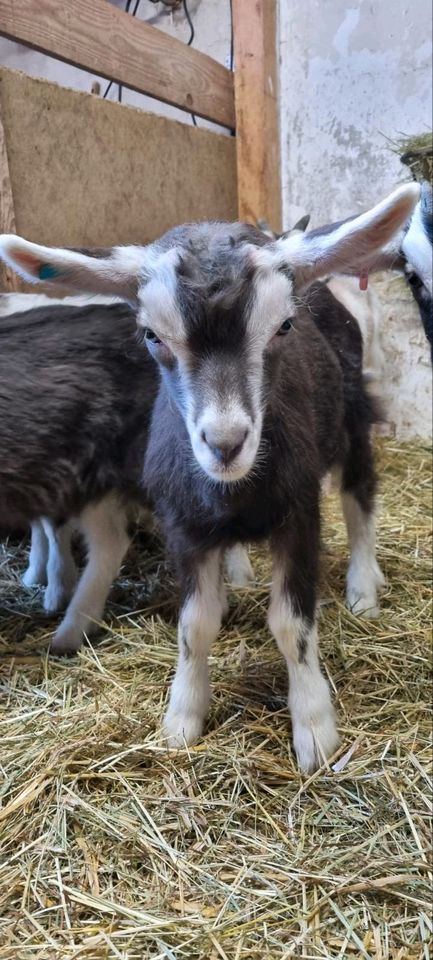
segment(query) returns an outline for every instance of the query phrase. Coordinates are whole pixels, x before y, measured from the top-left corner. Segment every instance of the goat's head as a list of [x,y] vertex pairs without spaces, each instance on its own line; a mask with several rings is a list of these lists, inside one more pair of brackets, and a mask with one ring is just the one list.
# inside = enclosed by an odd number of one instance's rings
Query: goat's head
[[185,421],[196,460],[210,478],[224,482],[234,482],[249,474],[258,456],[265,403],[264,382],[284,351],[290,351],[299,296],[312,281],[333,271],[354,274],[381,267],[380,252],[409,217],[420,193],[415,184],[403,187],[367,213],[347,221],[304,235],[298,231],[273,242],[254,228],[239,224],[200,224],[177,228],[149,247],[117,247],[98,257],[79,252],[41,247],[11,236],[0,239],[0,255],[27,279],[54,282],[69,288],[122,295],[136,305],[138,326]]

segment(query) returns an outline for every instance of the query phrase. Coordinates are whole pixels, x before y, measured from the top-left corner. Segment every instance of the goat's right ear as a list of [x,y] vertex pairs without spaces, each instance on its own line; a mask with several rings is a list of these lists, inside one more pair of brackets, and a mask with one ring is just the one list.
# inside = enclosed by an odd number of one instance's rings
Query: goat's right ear
[[411,216],[420,196],[419,184],[411,183],[402,186],[367,212],[345,221],[302,234],[290,235],[275,242],[272,249],[277,262],[286,263],[295,276],[298,289],[305,288],[315,280],[333,273],[355,275],[397,266],[400,234]]
[[102,251],[91,250],[84,252],[68,249],[46,247],[29,242],[15,235],[2,235],[0,239],[0,257],[25,280],[32,283],[51,283],[59,287],[91,293],[114,295],[132,301],[136,299],[139,278],[145,271],[146,247],[115,247]]

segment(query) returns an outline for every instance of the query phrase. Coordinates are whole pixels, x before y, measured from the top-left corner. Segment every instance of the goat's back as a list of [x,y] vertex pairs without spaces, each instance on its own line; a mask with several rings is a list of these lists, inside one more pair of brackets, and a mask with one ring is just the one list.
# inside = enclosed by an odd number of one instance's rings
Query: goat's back
[[46,516],[58,520],[79,511],[84,504],[114,488],[128,495],[138,494],[149,419],[159,376],[145,346],[137,341],[134,314],[125,304],[91,305],[80,308],[65,306],[44,307],[2,318],[0,325],[0,526],[19,526],[38,516]]

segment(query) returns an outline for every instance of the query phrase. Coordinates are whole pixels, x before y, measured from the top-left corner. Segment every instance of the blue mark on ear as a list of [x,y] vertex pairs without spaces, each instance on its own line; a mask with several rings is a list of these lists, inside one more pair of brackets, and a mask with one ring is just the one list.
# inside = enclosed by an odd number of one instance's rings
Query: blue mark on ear
[[40,280],[48,280],[53,279],[62,275],[61,271],[54,267],[48,264],[43,264],[39,266],[38,276]]

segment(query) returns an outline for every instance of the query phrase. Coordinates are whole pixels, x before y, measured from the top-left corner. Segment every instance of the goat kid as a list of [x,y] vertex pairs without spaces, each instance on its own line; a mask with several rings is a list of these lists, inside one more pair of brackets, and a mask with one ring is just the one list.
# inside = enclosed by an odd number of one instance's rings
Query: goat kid
[[[68,392],[68,387],[54,382],[52,364],[61,365],[69,379],[69,401],[72,405],[80,373],[66,334],[62,336],[54,357],[51,348],[45,349],[40,337],[34,338],[33,321],[38,321],[37,328],[48,340],[54,323],[56,340],[59,333],[57,326],[59,319],[68,331],[68,322],[75,317],[73,310],[65,314],[65,308],[86,307],[86,333],[79,350],[86,348],[86,337],[90,337],[89,362],[100,338],[98,349],[103,352],[107,325],[112,323],[116,313],[112,297],[66,297],[59,301],[41,294],[0,294],[0,317],[11,319],[13,331],[4,323],[0,338],[4,356],[10,349],[9,337],[13,336],[16,349],[14,370],[20,369],[21,375],[15,391],[13,408],[8,409],[0,402],[3,418],[14,421],[17,434],[21,433],[24,418],[29,418],[28,409],[37,410],[38,402],[33,397],[27,407],[22,405],[22,390],[28,395],[36,385],[34,379],[29,377],[27,341],[29,337],[35,350],[33,359],[35,367],[42,364],[41,380],[43,384],[44,404],[48,432],[54,434],[59,424],[49,422],[61,400],[58,394]],[[28,566],[21,580],[26,587],[45,586],[44,609],[52,614],[65,608],[73,596],[79,577],[71,549],[71,543],[74,532],[88,526],[88,516],[65,516],[63,506],[61,522],[57,521],[55,500],[48,515],[31,521],[31,543]],[[58,630],[52,645],[52,651],[76,649],[81,642],[83,630],[90,631],[102,615],[108,587],[101,591],[99,599],[88,596],[87,616],[84,608],[78,616],[83,594],[83,584],[64,624]],[[253,573],[246,553],[239,547],[227,552],[226,565],[229,581],[234,585],[244,585],[251,582]],[[47,452],[42,435],[35,430],[33,440],[35,461],[46,461]],[[121,355],[113,364],[108,355],[105,364],[111,378],[115,373],[115,367],[122,367]],[[153,364],[148,364],[151,375],[149,386],[150,398],[155,394],[155,372]],[[127,305],[119,303],[119,320],[114,323],[123,325]],[[2,463],[6,466],[13,452],[5,447],[2,451]],[[140,522],[151,523],[149,511],[140,510]],[[88,366],[84,361],[81,372],[85,392]],[[70,436],[71,453],[68,468],[73,471],[74,443]],[[17,497],[23,481],[17,469],[16,481]],[[142,354],[142,348],[131,340],[130,349]],[[121,514],[125,509],[124,525],[126,529],[126,503],[118,508]],[[129,389],[126,384],[122,400],[125,404]],[[109,307],[105,323],[102,319],[104,307]],[[59,470],[56,458],[52,465],[54,473]],[[74,465],[78,474],[82,468],[78,460]],[[4,378],[5,390],[11,388],[11,383]],[[94,430],[100,429],[99,421],[95,419]],[[38,469],[34,479],[43,480]],[[75,344],[76,331],[73,323],[72,335]],[[144,457],[145,430],[143,437],[142,461]],[[77,314],[77,323],[82,322],[82,315]],[[120,412],[117,408],[113,413],[115,419]],[[21,336],[17,345],[16,338],[18,331]],[[84,530],[85,539],[89,537],[89,531]],[[128,482],[126,476],[123,481],[125,489]],[[140,394],[136,397],[138,406],[141,398]],[[66,427],[72,430],[70,419]],[[138,499],[143,502],[142,490]],[[33,315],[32,311],[38,308],[39,312]],[[141,372],[145,380],[145,367]],[[91,335],[93,322],[96,327]],[[133,511],[128,510],[129,520]],[[75,427],[81,430],[81,422]],[[90,430],[89,421],[85,429]]]
[[351,550],[347,591],[349,604],[359,612],[375,611],[381,576],[375,557],[374,501],[375,479],[368,431],[375,414],[363,386],[361,338],[356,323],[323,316],[320,329],[303,302],[303,293],[318,278],[334,272],[358,273],[381,267],[381,250],[409,218],[420,193],[414,185],[404,186],[369,212],[340,224],[274,242],[247,225],[201,224],[176,228],[147,248],[115,248],[102,260],[72,251],[42,247],[11,236],[0,240],[2,256],[28,280],[50,279],[67,286],[124,296],[135,303],[141,336],[160,369],[161,381],[153,411],[144,475],[178,569],[183,598],[179,624],[179,658],[165,721],[167,741],[174,746],[192,742],[201,735],[209,701],[208,656],[210,644],[219,631],[224,605],[221,570],[223,549],[240,543],[270,539],[273,558],[273,581],[268,623],[287,664],[294,747],[302,770],[311,771],[336,749],[338,738],[329,688],[319,666],[316,611],[320,528],[319,492],[321,479],[333,466],[341,470],[343,503]]
[[[128,526],[128,503],[148,504],[142,484],[143,462],[151,410],[158,387],[158,373],[145,348],[137,342],[135,316],[126,304],[81,306],[50,305],[1,318],[0,336],[0,527],[12,529],[32,525],[32,543],[25,584],[47,583],[44,606],[48,610],[59,610],[72,596],[64,618],[56,632],[51,648],[55,653],[76,650],[81,644],[84,632],[89,633],[101,620],[108,591],[129,545]],[[77,575],[70,548],[71,534],[76,527],[84,536],[88,557],[75,589]]]

